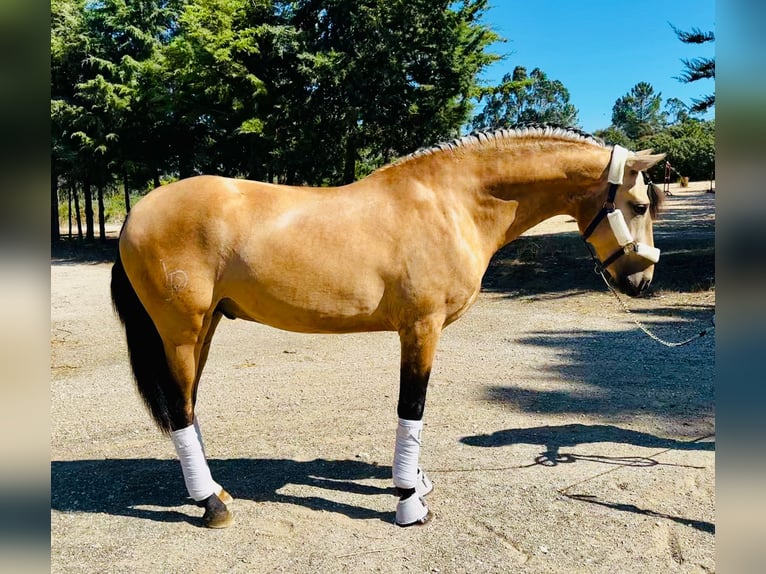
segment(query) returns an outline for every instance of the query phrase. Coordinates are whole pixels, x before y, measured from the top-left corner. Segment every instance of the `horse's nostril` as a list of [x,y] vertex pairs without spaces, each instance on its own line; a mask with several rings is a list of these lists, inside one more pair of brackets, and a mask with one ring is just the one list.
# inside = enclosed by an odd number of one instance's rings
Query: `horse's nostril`
[[650,284],[651,286],[652,279],[650,278],[643,278],[640,283],[639,287],[639,291],[642,293],[649,289]]
[[623,293],[633,297],[637,296],[644,292],[652,281],[641,277],[642,278],[625,277],[618,283]]
[[635,291],[632,295],[639,295],[645,292],[648,288],[652,280],[648,279],[642,278],[635,287]]

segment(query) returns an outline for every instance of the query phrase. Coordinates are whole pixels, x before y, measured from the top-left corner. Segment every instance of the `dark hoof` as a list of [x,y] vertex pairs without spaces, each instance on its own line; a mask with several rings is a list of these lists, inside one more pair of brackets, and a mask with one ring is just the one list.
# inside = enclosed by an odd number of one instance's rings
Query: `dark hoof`
[[205,500],[200,502],[200,506],[204,506],[205,510],[202,520],[204,526],[210,528],[225,528],[232,524],[233,520],[233,513],[227,509],[226,505],[222,501],[217,495],[213,494]]

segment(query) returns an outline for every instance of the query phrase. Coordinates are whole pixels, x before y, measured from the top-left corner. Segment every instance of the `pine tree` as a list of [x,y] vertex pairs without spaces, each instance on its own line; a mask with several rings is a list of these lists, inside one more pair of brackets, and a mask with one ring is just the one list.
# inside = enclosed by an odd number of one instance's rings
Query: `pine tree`
[[[684,69],[682,75],[675,78],[684,83],[689,83],[704,79],[715,79],[715,58],[693,58],[691,59],[683,59]],[[693,28],[691,32],[682,31],[671,24],[672,28],[681,42],[688,44],[702,44],[715,41],[715,37],[713,32],[703,32],[697,28]],[[694,113],[700,113],[704,112],[715,105],[715,94],[709,94],[701,99],[694,99],[690,111]]]

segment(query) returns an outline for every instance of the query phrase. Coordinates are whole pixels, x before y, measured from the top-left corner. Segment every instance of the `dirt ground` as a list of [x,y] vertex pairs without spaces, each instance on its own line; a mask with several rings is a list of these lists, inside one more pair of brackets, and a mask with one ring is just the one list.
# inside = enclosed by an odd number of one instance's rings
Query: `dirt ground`
[[414,572],[632,573],[715,572],[715,431],[713,394],[714,336],[705,336],[684,347],[666,348],[642,334],[630,317],[638,318],[666,339],[681,340],[709,327],[715,304],[714,275],[715,196],[704,182],[683,191],[674,186],[656,230],[656,243],[663,253],[650,297],[627,300],[634,313],[627,315],[600,281],[569,217],[550,219],[497,254],[485,278],[483,294],[469,313],[443,333],[429,388],[421,463],[436,484],[427,501],[436,518],[424,527],[402,529],[393,525],[395,502],[391,480],[399,347],[395,333],[332,336],[295,334],[241,321],[225,321],[217,332],[199,395],[198,412],[214,477],[234,495],[235,525],[219,531],[200,528],[201,509],[189,503],[170,441],[156,431],[132,384],[123,336],[109,300],[110,263],[115,243],[95,249],[59,248],[51,259],[51,572],[267,573]]

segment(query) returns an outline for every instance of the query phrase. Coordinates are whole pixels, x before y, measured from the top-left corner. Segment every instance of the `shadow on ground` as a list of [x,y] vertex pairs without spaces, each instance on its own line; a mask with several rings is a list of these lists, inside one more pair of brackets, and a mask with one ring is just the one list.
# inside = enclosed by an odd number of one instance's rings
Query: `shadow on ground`
[[[696,440],[678,440],[609,425],[568,424],[564,425],[502,430],[489,434],[481,434],[462,438],[460,442],[470,446],[490,448],[522,444],[539,445],[545,449],[533,462],[523,467],[542,466],[556,466],[560,464],[572,464],[580,461],[625,467],[679,466],[687,468],[705,468],[696,466],[658,461],[658,455],[670,450],[715,452],[715,444],[711,436]],[[577,483],[560,491],[562,495],[574,501],[600,506],[622,512],[628,512],[654,518],[662,518],[711,534],[715,534],[715,525],[710,522],[660,512],[633,504],[603,500],[593,495],[567,492],[581,483]],[[580,447],[577,452],[561,452],[564,448],[597,443],[605,443],[636,446],[654,449],[660,451],[650,456],[626,456],[583,453]]]
[[[483,280],[482,287],[484,291],[512,296],[525,296],[545,294],[574,295],[588,291],[599,291],[605,288],[601,277],[594,272],[595,264],[578,234],[572,232],[521,237],[497,252],[491,261]],[[715,262],[714,233],[712,228],[707,231],[684,235],[673,234],[661,238],[659,232],[655,242],[661,250],[661,258],[655,269],[655,277],[647,297],[659,291],[695,292],[712,288],[715,283]]]
[[632,504],[603,501],[594,496],[589,495],[569,494],[563,495],[572,500],[592,504],[623,512],[628,512],[654,518],[659,518],[669,520],[688,527],[710,534],[715,534],[715,525],[710,522],[682,517],[659,512],[649,509],[642,508]]
[[[489,385],[485,391],[485,399],[509,405],[512,409],[543,414],[561,414],[576,413],[610,418],[619,421],[622,417],[646,414],[660,417],[678,428],[666,429],[683,435],[685,425],[693,426],[699,420],[712,418],[714,399],[713,374],[714,339],[711,335],[698,339],[688,346],[673,348],[662,346],[633,327],[622,331],[599,332],[543,331],[505,342],[521,347],[519,352],[524,353],[523,346],[554,349],[558,359],[540,367],[534,380],[514,380],[512,384]],[[709,321],[712,310],[705,307],[693,307],[685,309],[672,308],[672,320],[655,320],[650,323],[656,333],[666,338],[678,340],[694,334]],[[559,381],[572,381],[571,385],[560,385]],[[685,320],[678,325],[679,316]]]
[[78,264],[89,263],[93,264],[106,263],[114,263],[118,252],[118,238],[108,238],[104,240],[95,240],[89,241],[82,239],[64,237],[59,241],[51,244],[51,265],[57,265]]
[[584,444],[607,443],[623,444],[662,450],[678,450],[715,451],[715,443],[704,441],[688,441],[664,438],[648,433],[625,429],[612,425],[599,425],[570,424],[564,425],[502,430],[489,434],[476,435],[462,438],[460,442],[471,446],[482,447],[500,447],[519,444],[541,445],[546,449],[535,460],[535,464],[550,466],[582,460],[596,461],[607,464],[618,464],[622,466],[653,466],[661,464],[654,459],[646,457],[611,456],[562,453],[561,448],[578,446]]
[[[201,511],[178,512],[175,507],[194,503],[181,495],[186,492],[179,464],[176,460],[146,459],[107,459],[103,460],[55,461],[51,462],[51,509],[63,512],[77,512],[100,513],[168,522],[189,522],[201,526]],[[322,497],[301,497],[279,493],[280,489],[290,484],[311,486],[330,491],[340,491],[368,495],[394,494],[393,488],[381,488],[357,482],[367,479],[391,479],[391,468],[354,460],[328,460],[320,459],[304,462],[282,459],[213,459],[208,461],[213,475],[235,498],[264,502],[278,502],[298,505],[313,510],[339,513],[354,519],[375,519],[393,523],[395,514],[341,503]],[[165,508],[144,508],[148,506]]]

